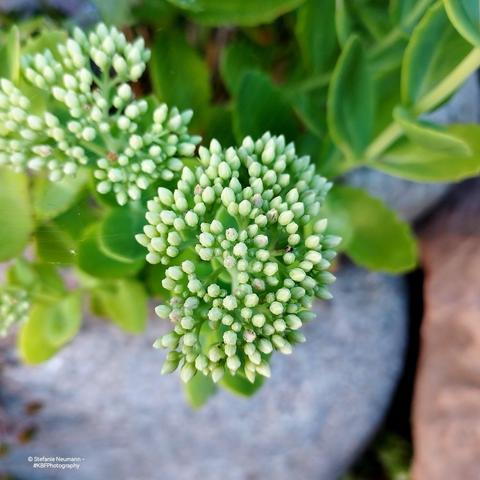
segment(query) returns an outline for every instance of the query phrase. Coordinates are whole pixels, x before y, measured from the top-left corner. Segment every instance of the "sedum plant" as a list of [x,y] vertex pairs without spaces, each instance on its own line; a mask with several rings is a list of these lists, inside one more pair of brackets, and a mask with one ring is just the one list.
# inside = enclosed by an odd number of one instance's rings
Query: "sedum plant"
[[[260,9],[255,1],[163,0],[137,2],[122,0],[114,11],[97,2],[106,22],[84,31],[75,28],[70,38],[52,19],[33,19],[0,30],[0,200],[0,261],[10,260],[1,296],[2,326],[19,323],[17,340],[22,359],[33,364],[49,359],[76,336],[82,322],[82,304],[88,299],[92,312],[132,334],[145,331],[148,299],[155,296],[158,314],[171,322],[172,330],[154,344],[168,349],[164,372],[180,369],[190,403],[198,407],[215,391],[214,383],[247,396],[255,392],[269,373],[272,352],[288,353],[303,338],[301,326],[314,317],[310,308],[314,298],[329,299],[327,286],[334,278],[328,271],[336,250],[341,249],[358,265],[382,272],[402,273],[415,267],[418,249],[410,227],[385,204],[362,189],[348,186],[350,171],[372,169],[412,181],[429,182],[455,181],[477,175],[480,169],[480,126],[468,125],[441,126],[425,117],[448,100],[480,65],[477,0],[271,0]],[[140,33],[146,40],[129,41]]]
[[312,318],[311,308],[314,297],[331,298],[327,287],[335,278],[327,270],[331,265],[339,239],[325,234],[327,222],[319,213],[331,184],[317,174],[308,157],[297,157],[293,144],[286,145],[284,137],[274,137],[267,133],[255,142],[249,137],[245,138],[240,148],[223,149],[217,141],[212,141],[209,148],[199,147],[200,166],[194,169],[185,167],[175,189],[159,188],[157,197],[148,203],[147,219],[149,223],[136,239],[148,248],[147,261],[167,266],[162,284],[171,297],[167,304],[157,307],[156,313],[174,323],[174,330],[159,339],[156,345],[170,349],[163,371],[170,372],[180,365],[182,380],[187,381],[198,371],[213,378],[215,382],[222,378],[226,370],[233,375],[240,371],[253,383],[257,374],[270,377],[269,357],[274,349],[286,354],[291,354],[293,344],[304,341],[304,336],[299,330],[304,322]]

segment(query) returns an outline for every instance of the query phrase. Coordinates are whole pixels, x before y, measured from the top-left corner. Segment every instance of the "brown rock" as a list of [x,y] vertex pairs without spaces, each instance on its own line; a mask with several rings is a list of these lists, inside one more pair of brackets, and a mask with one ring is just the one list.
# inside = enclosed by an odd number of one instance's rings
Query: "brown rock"
[[422,328],[422,346],[413,409],[414,451],[413,480],[480,480],[480,209],[480,181],[476,179],[462,184],[427,224],[421,233],[422,254],[425,271],[425,316]]

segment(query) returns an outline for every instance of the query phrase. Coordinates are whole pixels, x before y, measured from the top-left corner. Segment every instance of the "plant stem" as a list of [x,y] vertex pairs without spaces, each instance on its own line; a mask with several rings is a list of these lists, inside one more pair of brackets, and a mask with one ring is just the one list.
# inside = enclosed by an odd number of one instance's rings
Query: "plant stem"
[[402,129],[399,125],[393,122],[369,145],[366,151],[365,155],[367,159],[373,159],[381,154],[391,146],[394,142],[400,138],[403,133]]

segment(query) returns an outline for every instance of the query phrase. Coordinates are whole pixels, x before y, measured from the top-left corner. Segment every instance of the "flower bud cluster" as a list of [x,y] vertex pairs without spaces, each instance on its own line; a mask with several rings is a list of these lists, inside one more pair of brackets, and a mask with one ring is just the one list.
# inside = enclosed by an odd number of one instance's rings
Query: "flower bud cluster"
[[290,354],[294,344],[305,341],[300,327],[315,316],[310,310],[314,297],[331,298],[327,288],[335,279],[327,270],[336,254],[334,249],[340,238],[325,234],[327,223],[320,211],[325,196],[332,184],[316,174],[309,157],[297,157],[293,144],[286,145],[283,136],[275,137],[267,133],[255,142],[248,136],[240,148],[223,150],[217,141],[212,141],[209,148],[199,147],[200,166],[195,169],[185,167],[174,191],[159,187],[157,196],[148,203],[147,224],[136,239],[148,249],[147,261],[166,265],[162,286],[170,293],[170,299],[155,310],[160,317],[169,318],[173,325],[173,330],[159,339],[155,345],[170,349],[162,371],[170,372],[180,367],[182,380],[187,381],[199,371],[218,382],[227,370],[232,375],[241,374],[253,383],[257,375],[270,376],[269,358],[273,351]]
[[145,189],[158,179],[171,180],[183,165],[181,157],[191,157],[200,139],[187,133],[192,111],[179,112],[175,107],[170,109],[165,105],[156,106],[144,99],[136,99],[130,83],[138,80],[144,72],[151,53],[145,47],[143,38],[129,44],[123,33],[100,23],[89,35],[77,28],[65,43],[58,45],[55,52],[49,50],[22,57],[22,71],[27,82],[51,95],[51,111],[37,115],[29,113],[30,101],[12,83],[2,79],[0,91],[0,115],[3,138],[0,144],[0,163],[8,163],[18,170],[26,169],[48,169],[50,180],[55,181],[66,175],[73,175],[80,165],[92,165],[99,193],[114,193],[119,204],[125,204],[129,198],[136,200]]
[[15,289],[5,288],[0,290],[0,337],[4,336],[8,333],[8,329],[14,324],[26,320],[30,306],[27,292],[21,289]]

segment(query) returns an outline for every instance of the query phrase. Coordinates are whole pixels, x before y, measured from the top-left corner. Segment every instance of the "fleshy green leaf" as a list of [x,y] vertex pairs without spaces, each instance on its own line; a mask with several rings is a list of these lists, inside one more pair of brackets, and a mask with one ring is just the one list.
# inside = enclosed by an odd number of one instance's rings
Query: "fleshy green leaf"
[[62,347],[72,339],[77,334],[81,324],[81,304],[80,297],[76,292],[68,295],[59,300],[46,303],[35,303],[31,308],[29,317],[26,323],[22,325],[18,339],[18,344],[21,356],[24,361],[29,364],[37,364],[49,359]]
[[480,47],[480,2],[477,0],[444,0],[445,9],[451,21],[460,34],[468,41],[476,47]]
[[226,105],[214,105],[210,110],[208,124],[205,131],[204,138],[205,144],[209,143],[211,139],[216,138],[223,146],[234,145],[236,141],[233,131],[233,126],[232,109]]
[[142,208],[128,207],[118,208],[112,210],[107,213],[100,225],[99,234],[99,244],[103,251],[109,256],[120,261],[127,262],[133,262],[145,257],[145,248],[138,243],[135,239],[135,235],[142,232],[145,224],[145,212]]
[[139,333],[143,332],[146,326],[148,315],[147,304],[148,298],[144,286],[136,280],[132,279],[120,279],[116,281],[103,283],[97,287],[92,292],[92,296],[97,307],[97,312],[101,312],[122,329],[130,333]]
[[33,226],[28,190],[28,180],[25,175],[17,173],[5,168],[0,168],[0,217],[1,221],[0,240],[0,261],[4,261],[19,255],[27,245]]
[[93,3],[99,11],[102,19],[106,24],[113,25],[121,27],[131,23],[132,16],[130,11],[132,2],[129,0],[93,0]]
[[171,106],[176,106],[180,109],[192,109],[195,113],[193,120],[194,124],[205,117],[211,93],[208,69],[206,63],[179,33],[161,32],[155,38],[152,50],[152,57],[150,63],[150,74],[153,90],[158,99],[165,102]]
[[39,262],[31,263],[23,258],[17,258],[7,271],[7,280],[9,285],[20,287],[30,292],[46,294],[55,297],[63,297],[66,291],[63,280],[57,270],[53,265]]
[[[403,103],[408,106],[418,106],[426,96],[432,92],[463,59],[473,48],[462,38],[449,21],[442,3],[438,2],[425,15],[413,32],[405,53],[402,68],[401,90]],[[430,109],[444,101],[446,96],[439,96],[434,105],[428,105]]]
[[220,382],[221,386],[233,393],[245,397],[249,397],[253,395],[260,389],[264,382],[264,377],[260,375],[257,375],[254,383],[252,383],[245,377],[241,373],[237,372],[234,376],[227,372],[226,372]]
[[189,15],[199,22],[210,25],[224,25],[229,24],[245,26],[253,26],[258,24],[271,22],[280,16],[297,7],[302,4],[305,0],[262,0],[261,4],[256,0],[230,0],[226,1],[212,0],[168,0],[173,4],[188,11]]
[[398,24],[403,31],[409,34],[420,19],[428,7],[432,4],[434,0],[393,0],[390,4],[390,13],[393,21]]
[[369,143],[372,135],[375,109],[372,76],[365,57],[361,43],[358,37],[352,36],[346,45],[336,65],[328,93],[327,118],[330,133],[335,143],[349,156],[358,158]]
[[372,167],[396,176],[411,180],[427,182],[456,181],[478,175],[480,171],[480,125],[453,125],[448,128],[447,132],[466,142],[472,152],[470,155],[455,155],[424,148],[420,146],[407,141],[402,141],[392,147],[377,161],[371,164]]
[[144,265],[144,259],[139,259],[133,262],[121,262],[105,254],[101,249],[99,245],[98,225],[93,225],[87,231],[79,246],[77,261],[79,268],[86,273],[99,278],[116,278],[135,275]]
[[304,65],[310,72],[318,74],[330,71],[333,67],[336,61],[337,45],[337,41],[335,25],[335,0],[308,0],[298,11],[297,23],[295,31],[302,55]]
[[449,133],[445,129],[429,123],[416,120],[407,110],[402,107],[397,107],[394,111],[394,116],[395,120],[402,128],[407,137],[413,142],[426,149],[450,155],[468,156],[473,153],[468,144],[463,140]]
[[407,223],[403,222],[380,200],[372,197],[362,190],[345,186],[335,186],[327,197],[327,211],[333,221],[337,216],[348,219],[347,224],[351,230],[344,240],[343,247],[347,254],[359,265],[373,270],[391,273],[399,273],[408,271],[415,267],[417,259],[417,249],[414,236]]
[[236,94],[244,74],[252,70],[261,70],[265,63],[265,56],[262,51],[250,43],[244,40],[238,40],[230,43],[223,49],[220,61],[220,72],[224,82],[229,91],[232,95]]
[[216,391],[216,387],[214,383],[211,378],[204,375],[198,372],[191,380],[184,385],[185,392],[187,399],[192,407],[197,409],[203,406],[208,400]]
[[17,84],[20,73],[20,36],[18,27],[14,25],[10,30],[6,36],[5,43],[0,50],[2,61],[0,64],[0,76],[8,79]]
[[43,221],[53,218],[68,210],[78,199],[80,193],[86,184],[88,176],[88,172],[80,170],[75,177],[66,177],[59,181],[53,182],[44,177],[36,177],[34,183],[32,198],[34,211],[38,220]]
[[234,124],[238,141],[249,134],[254,138],[260,138],[267,130],[274,134],[284,134],[288,140],[293,140],[298,133],[297,124],[292,109],[280,90],[270,80],[267,76],[259,72],[250,72],[244,75],[239,86],[237,97],[235,101],[234,118]]

